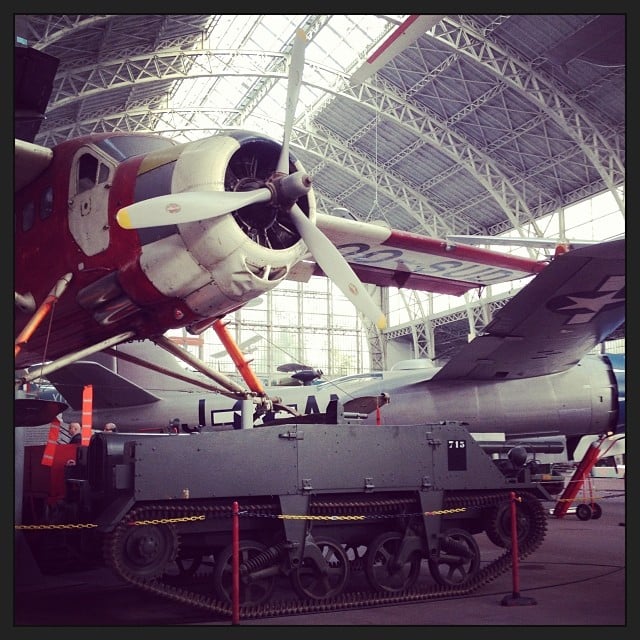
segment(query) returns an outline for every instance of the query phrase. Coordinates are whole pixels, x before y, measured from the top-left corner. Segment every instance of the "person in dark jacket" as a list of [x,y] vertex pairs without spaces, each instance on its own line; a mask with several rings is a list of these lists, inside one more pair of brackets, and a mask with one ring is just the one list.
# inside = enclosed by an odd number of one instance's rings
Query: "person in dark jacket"
[[71,437],[69,443],[72,444],[82,444],[82,437],[81,433],[82,429],[80,423],[76,422],[70,422],[68,431]]

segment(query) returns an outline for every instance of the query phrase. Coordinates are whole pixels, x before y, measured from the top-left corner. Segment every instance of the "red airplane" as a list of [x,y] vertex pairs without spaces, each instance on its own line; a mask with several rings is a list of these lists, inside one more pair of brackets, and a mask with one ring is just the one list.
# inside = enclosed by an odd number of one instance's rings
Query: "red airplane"
[[[51,149],[17,139],[15,147],[15,366],[17,371],[38,363],[49,363],[38,371],[39,376],[119,343],[146,338],[161,340],[166,330],[185,327],[195,335],[287,279],[305,280],[315,273],[329,276],[362,313],[382,329],[386,319],[365,289],[362,282],[459,295],[472,288],[534,275],[545,268],[546,263],[318,213],[310,178],[288,148],[304,62],[305,35],[299,31],[292,49],[283,143],[252,132],[237,131],[182,144],[154,134],[104,133],[68,140]],[[37,375],[16,375],[23,384]],[[256,392],[256,379],[245,377]],[[237,393],[237,385],[226,387]]]

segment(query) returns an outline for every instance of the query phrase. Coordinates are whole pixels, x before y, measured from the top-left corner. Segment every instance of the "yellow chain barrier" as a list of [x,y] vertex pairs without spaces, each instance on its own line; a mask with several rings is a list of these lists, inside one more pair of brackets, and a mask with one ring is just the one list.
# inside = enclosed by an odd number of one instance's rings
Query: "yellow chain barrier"
[[[340,520],[351,521],[361,521],[369,518],[372,516],[360,515],[305,515],[279,514],[273,517],[280,519],[303,520],[323,520],[336,521]],[[133,521],[128,523],[129,526],[141,526],[167,524],[182,522],[205,521],[206,515],[195,515],[176,518],[167,518],[147,520]],[[96,528],[97,524],[88,524],[30,525],[16,525],[14,529],[28,530],[69,529]],[[464,512],[467,508],[457,508],[425,512],[421,515],[431,516]]]
[[27,530],[37,530],[60,529],[72,529],[95,528],[99,526],[96,524],[84,523],[86,524],[60,524],[56,525],[52,524],[46,525],[15,525],[14,529]]
[[310,520],[363,520],[367,518],[363,515],[357,516],[334,516],[326,515],[328,516],[318,515],[314,516],[308,515],[296,515],[280,514],[276,516],[279,519],[287,519]]
[[153,525],[160,524],[169,524],[179,522],[202,521],[206,519],[206,515],[196,515],[192,516],[186,516],[178,518],[169,518],[146,520],[134,521],[127,523],[131,526]]
[[432,511],[424,512],[423,515],[431,516],[438,515],[442,515],[454,513],[458,513],[466,511],[466,508],[462,507],[460,508],[455,508],[443,510]]
[[[83,523],[85,524],[51,524],[29,525],[17,525],[13,528],[23,530],[57,530],[72,529],[97,528],[98,524]],[[137,521],[129,522],[128,526],[138,526],[164,524],[169,524],[178,522],[201,521],[206,519],[206,515],[196,515],[177,518],[171,518]]]

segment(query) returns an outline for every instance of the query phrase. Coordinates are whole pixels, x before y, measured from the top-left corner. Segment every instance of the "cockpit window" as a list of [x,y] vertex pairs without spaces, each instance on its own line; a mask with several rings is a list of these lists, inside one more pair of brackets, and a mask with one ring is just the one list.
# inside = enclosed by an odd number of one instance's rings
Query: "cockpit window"
[[52,214],[53,210],[53,188],[50,186],[43,191],[40,204],[40,218],[44,220]]
[[101,184],[107,182],[107,181],[109,177],[109,167],[102,163],[99,164],[98,177],[98,183]]
[[33,225],[35,216],[35,205],[33,200],[31,200],[25,204],[22,214],[22,227],[23,231],[27,231],[31,229]]
[[78,164],[78,193],[81,193],[94,187],[96,183],[96,179],[98,164],[98,159],[90,154],[83,154],[80,158]]

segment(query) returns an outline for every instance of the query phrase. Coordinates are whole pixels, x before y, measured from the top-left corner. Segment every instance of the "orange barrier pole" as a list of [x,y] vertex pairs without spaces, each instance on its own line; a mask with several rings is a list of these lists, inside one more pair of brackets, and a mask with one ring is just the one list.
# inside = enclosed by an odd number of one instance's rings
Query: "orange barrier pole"
[[47,443],[45,447],[41,461],[42,465],[51,467],[53,464],[56,449],[58,442],[60,431],[60,420],[56,417],[52,421],[51,420]]
[[81,444],[84,446],[88,446],[92,435],[92,411],[93,389],[92,385],[85,385],[83,390],[82,407],[82,417],[81,421],[82,431],[81,430],[82,440]]
[[519,562],[518,539],[516,509],[516,503],[519,499],[516,496],[515,492],[511,491],[510,496],[511,503],[510,507],[511,511],[511,531],[512,553],[512,564],[513,590],[511,596],[505,596],[501,603],[506,606],[521,605],[528,605],[537,604],[534,598],[522,598],[519,592],[520,588],[519,581]]
[[219,319],[213,322],[213,327],[217,334],[249,388],[258,394],[265,395],[264,387],[251,368],[248,361],[246,361],[242,352],[230,333],[226,329],[226,325]]
[[239,511],[238,502],[234,501],[232,505],[232,625],[239,625],[239,592],[240,588],[239,581]]
[[23,347],[28,341],[63,293],[71,280],[72,274],[68,273],[59,280],[25,326],[16,339],[14,349],[14,357],[18,355]]

